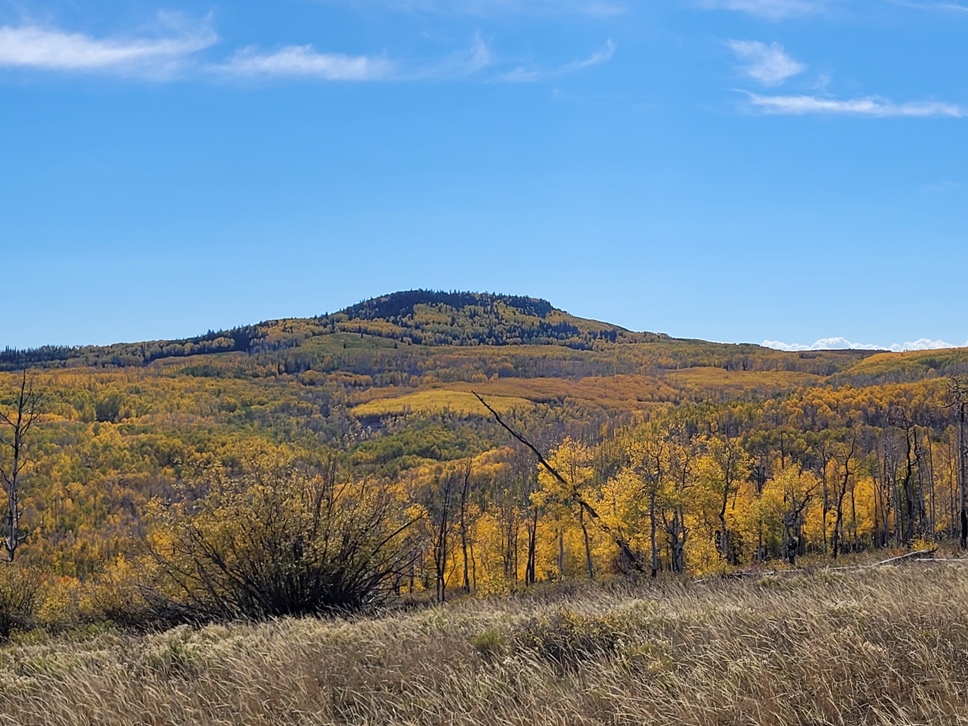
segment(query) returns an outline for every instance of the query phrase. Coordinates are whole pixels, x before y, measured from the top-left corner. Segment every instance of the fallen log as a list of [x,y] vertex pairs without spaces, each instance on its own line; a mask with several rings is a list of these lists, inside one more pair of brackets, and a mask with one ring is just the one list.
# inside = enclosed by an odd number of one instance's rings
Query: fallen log
[[773,570],[743,569],[710,578],[706,577],[694,579],[694,582],[699,583],[722,578],[737,579],[816,574],[818,572],[838,572],[859,571],[877,568],[885,566],[894,566],[902,564],[925,563],[948,564],[968,564],[968,559],[942,558],[938,559],[933,556],[937,553],[937,547],[929,549],[914,551],[866,565],[840,566],[836,567],[814,565],[802,568]]
[[869,566],[870,567],[875,567],[900,564],[910,560],[918,561],[922,559],[933,559],[937,551],[937,547],[929,549],[911,552],[884,560]]

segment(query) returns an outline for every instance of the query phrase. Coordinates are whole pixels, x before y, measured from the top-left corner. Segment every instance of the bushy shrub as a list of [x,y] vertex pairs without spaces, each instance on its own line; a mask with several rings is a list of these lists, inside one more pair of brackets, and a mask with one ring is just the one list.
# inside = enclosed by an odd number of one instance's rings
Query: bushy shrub
[[383,601],[414,557],[409,534],[413,523],[401,492],[384,482],[341,478],[332,470],[322,472],[292,469],[278,473],[264,472],[210,482],[207,494],[194,502],[156,512],[149,544],[159,575],[148,595],[158,616],[168,620],[263,619],[284,616],[314,615],[362,610]]
[[14,631],[31,629],[34,625],[37,612],[40,605],[40,592],[42,581],[37,574],[18,564],[12,563],[0,563],[0,640],[7,640]]
[[98,622],[110,622],[127,629],[143,631],[166,626],[172,623],[160,617],[150,596],[153,573],[156,568],[154,561],[148,558],[127,559],[120,556],[86,586],[80,605],[80,616],[82,620]]

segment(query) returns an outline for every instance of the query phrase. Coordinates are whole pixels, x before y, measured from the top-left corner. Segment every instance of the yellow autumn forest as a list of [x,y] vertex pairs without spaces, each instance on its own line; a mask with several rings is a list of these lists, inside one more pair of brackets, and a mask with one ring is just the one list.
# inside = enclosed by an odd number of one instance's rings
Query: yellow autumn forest
[[[852,351],[785,353],[756,346],[681,340],[569,316],[539,299],[416,290],[369,300],[333,315],[268,322],[188,340],[0,352],[6,562],[0,574],[0,723],[479,723],[484,721],[586,723],[748,723],[792,723],[956,722],[964,707],[965,573],[962,569],[966,350],[901,354]],[[910,570],[878,567],[909,552]]]
[[[44,579],[48,618],[93,618],[134,607],[139,592],[154,591],[168,616],[322,612],[389,596],[446,599],[460,595],[506,593],[544,582],[606,579],[635,573],[697,575],[889,548],[911,548],[960,537],[962,500],[959,472],[959,376],[968,363],[963,350],[902,354],[843,351],[786,354],[764,348],[677,340],[572,317],[532,298],[417,291],[386,296],[316,319],[274,321],[185,341],[5,352],[0,388],[9,418],[23,377],[43,396],[28,438],[29,462],[21,475],[18,563]],[[287,567],[308,566],[324,538],[360,529],[353,518],[367,523],[356,547],[385,532],[380,573],[361,595],[312,593],[305,602],[236,603],[205,575],[183,573],[201,548],[225,562],[220,577],[235,578],[234,568],[276,546]],[[534,444],[550,468],[509,434],[502,422]],[[305,552],[283,552],[297,538]]]

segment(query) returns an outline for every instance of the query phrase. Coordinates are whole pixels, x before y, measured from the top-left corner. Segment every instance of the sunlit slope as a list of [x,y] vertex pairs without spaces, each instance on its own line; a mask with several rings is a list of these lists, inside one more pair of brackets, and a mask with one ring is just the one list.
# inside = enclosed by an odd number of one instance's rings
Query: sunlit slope
[[842,382],[857,385],[876,385],[884,383],[915,381],[949,375],[963,375],[968,373],[968,348],[952,348],[940,350],[914,351],[901,353],[883,352],[870,356],[832,379],[834,383]]
[[578,378],[591,375],[639,374],[701,366],[735,371],[784,370],[829,375],[846,369],[866,354],[855,352],[782,353],[752,345],[733,345],[674,339],[664,334],[629,331],[616,325],[575,317],[537,298],[476,293],[448,293],[417,290],[395,293],[365,301],[335,313],[309,318],[274,320],[180,340],[125,343],[110,346],[48,347],[25,351],[7,350],[0,353],[0,370],[27,366],[60,367],[140,367],[163,361],[190,361],[190,373],[234,375],[263,374],[274,368],[285,375],[312,370],[325,373],[380,374],[387,372],[419,378],[431,370],[471,369],[486,376]]
[[575,380],[551,377],[529,378],[500,378],[471,382],[434,383],[415,391],[397,387],[369,389],[359,397],[366,400],[350,409],[353,415],[362,417],[450,411],[468,415],[488,415],[486,411],[474,397],[473,392],[487,397],[489,403],[499,411],[520,409],[533,404],[576,405],[586,410],[644,412],[658,404],[701,400],[767,396],[820,382],[820,376],[792,371],[764,371],[758,372],[728,371],[720,368],[694,367],[650,375],[619,374],[610,376],[588,376]]

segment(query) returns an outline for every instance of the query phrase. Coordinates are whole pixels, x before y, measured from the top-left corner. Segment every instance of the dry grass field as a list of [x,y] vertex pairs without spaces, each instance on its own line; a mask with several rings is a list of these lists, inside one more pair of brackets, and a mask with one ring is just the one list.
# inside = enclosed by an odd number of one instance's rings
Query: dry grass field
[[[485,416],[489,415],[487,410],[474,396],[471,392],[440,389],[431,389],[394,397],[372,400],[354,407],[351,412],[356,416],[373,416],[400,415],[406,413],[437,413],[449,411],[457,414]],[[493,396],[488,402],[501,413],[507,413],[515,410],[530,409],[533,405],[530,401],[520,397],[502,396]]]
[[533,404],[566,401],[594,410],[644,411],[659,403],[678,400],[684,397],[716,398],[771,395],[819,380],[817,376],[793,371],[730,371],[713,367],[693,367],[652,375],[633,375],[587,376],[577,380],[553,377],[529,378],[495,378],[488,381],[439,383],[415,392],[403,387],[367,388],[354,394],[356,405],[351,409],[354,416],[381,416],[414,413],[426,414],[447,411],[464,415],[486,416],[487,412],[471,392],[481,393],[501,413],[531,409]]
[[705,724],[968,724],[968,566],[921,564],[863,570],[693,582],[670,580],[537,590],[526,594],[347,620],[282,620],[266,624],[212,625],[195,630],[185,627],[147,636],[110,632],[52,636],[31,633],[0,649],[0,724],[19,724]]

